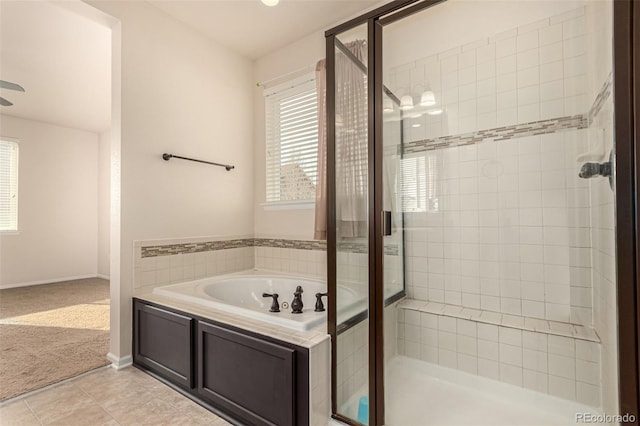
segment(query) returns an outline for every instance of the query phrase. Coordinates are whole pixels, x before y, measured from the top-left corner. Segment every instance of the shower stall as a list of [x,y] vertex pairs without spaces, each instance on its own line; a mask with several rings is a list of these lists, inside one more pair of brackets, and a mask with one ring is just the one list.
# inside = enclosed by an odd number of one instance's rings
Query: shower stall
[[[568,424],[583,416],[637,414],[637,395],[618,391],[637,387],[636,348],[619,336],[635,337],[634,305],[624,297],[634,295],[633,267],[620,256],[635,255],[620,230],[635,231],[627,213],[632,210],[632,162],[626,155],[634,149],[631,139],[617,141],[622,122],[613,113],[619,106],[616,76],[624,74],[624,43],[625,19],[631,15],[631,3],[608,1],[395,1],[327,32],[328,235],[329,330],[332,335],[332,417],[350,424],[395,425],[460,424]],[[341,303],[337,285],[361,297],[358,304]]]

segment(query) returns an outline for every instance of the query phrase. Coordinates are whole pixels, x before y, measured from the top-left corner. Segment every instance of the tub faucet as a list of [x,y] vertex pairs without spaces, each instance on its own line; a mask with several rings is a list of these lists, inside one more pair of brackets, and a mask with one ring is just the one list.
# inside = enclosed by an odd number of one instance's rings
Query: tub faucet
[[272,302],[269,312],[273,312],[275,313],[280,312],[280,310],[278,300],[279,295],[276,293],[273,294],[263,293],[262,297],[270,297],[273,299]]
[[303,305],[302,298],[301,298],[303,291],[302,287],[301,286],[297,286],[296,290],[294,293],[294,298],[291,304],[293,314],[298,314],[302,313]]

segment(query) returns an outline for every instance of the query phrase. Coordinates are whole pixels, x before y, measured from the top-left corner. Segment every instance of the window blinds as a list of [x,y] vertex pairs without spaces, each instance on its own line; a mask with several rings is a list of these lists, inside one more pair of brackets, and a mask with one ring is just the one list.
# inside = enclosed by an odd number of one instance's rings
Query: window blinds
[[305,200],[311,200],[315,198],[315,189],[317,174],[318,131],[317,104],[315,81],[307,81],[266,96],[266,202]]
[[416,212],[439,211],[437,184],[438,175],[437,162],[437,158],[433,155],[425,155],[421,156],[411,157],[401,159],[401,192],[403,212]]
[[17,206],[18,195],[17,191],[18,187],[18,144],[15,142],[0,140],[0,231],[17,231]]

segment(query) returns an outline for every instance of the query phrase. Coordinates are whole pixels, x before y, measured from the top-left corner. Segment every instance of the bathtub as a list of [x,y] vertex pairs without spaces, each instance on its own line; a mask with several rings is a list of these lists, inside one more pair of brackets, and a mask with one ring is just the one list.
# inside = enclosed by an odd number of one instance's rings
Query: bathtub
[[[256,271],[252,272],[213,277],[155,288],[153,294],[218,310],[298,330],[308,330],[325,323],[327,319],[327,312],[314,312],[316,299],[314,294],[327,292],[326,282],[306,277],[268,274]],[[364,303],[365,298],[355,290],[344,286],[338,286],[339,311],[348,310],[358,310]],[[302,314],[292,314],[290,305],[293,298],[293,293],[299,284],[303,289],[302,299],[304,307]],[[278,293],[281,312],[277,313],[268,312],[273,299],[261,297],[263,293]],[[326,309],[328,300],[324,299]],[[289,307],[284,307],[285,302]]]

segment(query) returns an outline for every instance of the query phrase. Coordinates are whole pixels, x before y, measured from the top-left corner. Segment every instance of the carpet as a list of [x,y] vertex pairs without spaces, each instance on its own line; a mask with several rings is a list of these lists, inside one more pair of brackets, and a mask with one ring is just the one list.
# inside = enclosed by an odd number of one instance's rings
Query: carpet
[[109,281],[97,278],[93,278],[10,289],[0,290],[0,402],[109,364],[106,358],[109,348]]

